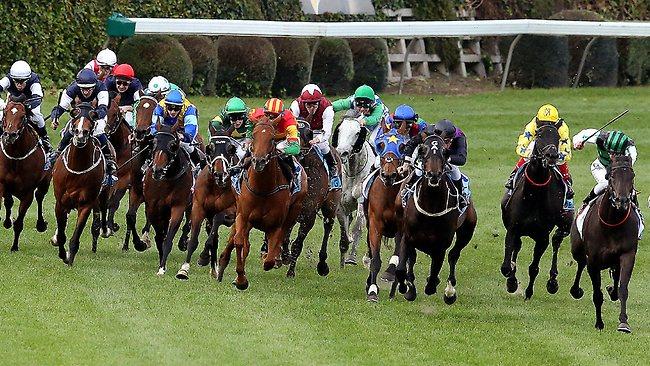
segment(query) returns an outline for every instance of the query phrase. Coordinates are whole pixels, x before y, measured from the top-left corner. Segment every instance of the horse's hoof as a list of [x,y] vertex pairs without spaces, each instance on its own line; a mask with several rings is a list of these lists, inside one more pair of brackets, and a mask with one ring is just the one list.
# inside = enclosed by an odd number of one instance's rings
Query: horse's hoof
[[453,295],[448,297],[447,295],[443,296],[444,301],[447,305],[451,305],[455,303],[457,299],[457,294],[453,294]]
[[116,232],[120,230],[120,225],[117,223],[113,223],[112,226],[112,231]]
[[122,250],[124,252],[128,252],[129,248],[128,245],[123,245]]
[[15,252],[19,250],[18,246],[12,246],[10,250],[12,251],[10,252]]
[[357,265],[357,262],[356,255],[350,255],[345,258],[344,263],[348,265]]
[[373,292],[367,295],[367,302],[376,303],[378,302],[378,294]]
[[549,279],[547,282],[547,289],[548,293],[552,294],[556,294],[557,293],[559,289],[559,285],[557,279]]
[[92,249],[92,253],[96,253],[97,251],[97,246],[95,245],[93,245],[91,251]]
[[603,330],[604,328],[604,324],[601,319],[601,321],[597,321],[595,324],[595,328],[599,330]]
[[417,292],[415,286],[411,284],[412,285],[407,285],[408,288],[404,295],[404,298],[408,301],[410,302],[415,301],[415,300],[417,296]]
[[148,231],[144,231],[140,236],[141,242],[145,244],[147,248],[150,248],[151,246],[151,242]]
[[632,331],[628,323],[623,322],[618,325],[617,331],[630,334]]
[[527,287],[525,291],[525,296],[524,300],[526,301],[531,299],[533,295],[533,288],[531,287]]
[[161,269],[160,267],[156,274],[158,276],[164,276],[166,272],[166,270],[165,269],[161,267]]
[[185,269],[180,269],[176,275],[176,278],[180,280],[185,280],[185,281],[189,279],[189,276],[188,271],[184,270]]
[[178,243],[178,248],[181,252],[185,252],[187,249],[187,238],[181,238]]
[[249,283],[246,279],[246,281],[240,284],[235,281],[232,282],[235,287],[239,290],[243,291],[247,289],[249,285]]
[[8,229],[11,228],[12,224],[11,220],[4,220],[3,224],[4,228]]
[[141,240],[134,238],[133,243],[134,248],[139,252],[143,252],[147,250],[149,247],[146,243]]
[[108,238],[114,235],[111,229],[106,229],[108,230],[102,230],[101,235],[104,238]]
[[200,254],[198,259],[197,260],[197,265],[203,267],[208,265],[210,261],[210,257],[211,256],[207,255]]
[[54,235],[50,238],[50,242],[52,246],[58,246],[58,243],[56,238],[56,234]]
[[609,285],[611,286],[607,286],[606,289],[610,297],[611,301],[616,301],[619,299],[618,296],[618,291],[615,290],[613,286]]
[[329,273],[329,267],[326,262],[319,262],[317,266],[317,273],[321,276],[327,276]]
[[427,283],[424,290],[425,294],[429,296],[434,294],[437,292],[436,287],[431,282],[427,282]]
[[584,290],[582,288],[578,287],[573,287],[570,289],[570,293],[574,299],[578,299],[582,298],[584,294]]
[[516,292],[518,288],[518,282],[516,278],[517,277],[512,276],[507,278],[506,285],[507,292],[512,294]]
[[511,270],[512,269],[508,266],[501,266],[500,271],[502,275],[506,278],[508,278],[510,274]]
[[295,278],[295,273],[294,269],[291,269],[291,268],[287,271],[286,276],[288,278]]
[[211,268],[210,271],[210,276],[215,279],[219,278],[218,277],[218,272],[216,268]]
[[289,253],[282,253],[281,258],[281,263],[284,265],[290,265],[291,263],[291,257]]
[[47,221],[43,221],[45,220],[41,221],[37,221],[36,226],[37,231],[43,233],[41,232],[45,232],[47,229],[47,225],[48,225]]

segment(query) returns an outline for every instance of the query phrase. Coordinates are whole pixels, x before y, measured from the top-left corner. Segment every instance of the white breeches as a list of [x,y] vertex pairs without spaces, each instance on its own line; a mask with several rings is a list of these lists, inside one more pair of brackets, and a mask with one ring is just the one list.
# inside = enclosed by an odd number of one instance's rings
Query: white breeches
[[457,181],[457,180],[461,179],[461,174],[460,169],[456,166],[452,164],[448,164],[451,169],[449,173],[448,174],[453,181]]
[[131,127],[135,127],[134,114],[132,111],[128,111],[123,114],[125,120]]
[[93,132],[93,136],[97,136],[105,133],[106,125],[106,118],[103,118],[96,121],[95,128]]
[[193,153],[195,148],[191,143],[184,142],[180,142],[181,147],[189,154]]
[[591,165],[591,172],[593,176],[597,183],[593,190],[595,194],[600,194],[606,189],[608,185],[608,181],[606,177],[607,169],[602,165],[597,158]]
[[319,150],[323,155],[330,153],[330,146],[328,141],[322,141],[324,142],[320,142],[314,145],[313,146]]
[[42,129],[45,125],[45,121],[43,116],[41,112],[41,107],[40,105],[35,108],[31,110],[31,114],[30,119],[33,124]]

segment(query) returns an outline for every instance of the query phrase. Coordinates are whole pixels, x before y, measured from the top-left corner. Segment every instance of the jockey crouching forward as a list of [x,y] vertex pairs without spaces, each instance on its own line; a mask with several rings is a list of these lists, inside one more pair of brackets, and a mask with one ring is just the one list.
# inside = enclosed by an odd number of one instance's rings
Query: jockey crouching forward
[[[388,128],[392,128],[399,129],[402,124],[405,123],[408,132],[409,142],[407,142],[405,153],[405,158],[407,161],[411,161],[411,155],[414,151],[416,146],[422,142],[422,140],[419,134],[424,131],[428,126],[427,122],[422,119],[410,105],[402,104],[395,109],[395,112],[386,119],[386,124]],[[380,157],[376,155],[374,166],[375,168],[379,168],[380,162]],[[374,145],[378,142],[375,138]],[[412,141],[415,137],[416,141]]]
[[330,178],[330,189],[340,189],[342,184],[333,155],[331,154],[329,141],[332,131],[334,116],[334,110],[330,101],[326,99],[318,86],[314,84],[308,84],[302,90],[300,97],[293,101],[290,108],[293,116],[304,118],[309,124],[314,134],[314,138],[309,143],[321,152],[328,167]]
[[356,89],[354,95],[344,99],[339,99],[333,103],[333,108],[334,112],[354,109],[365,115],[360,121],[361,125],[367,127],[360,132],[364,134],[363,139],[369,130],[371,133],[369,139],[374,150],[374,142],[377,136],[379,129],[380,121],[388,119],[389,113],[388,109],[370,86],[366,85],[362,85]]
[[120,64],[115,67],[112,75],[108,76],[105,81],[106,86],[109,93],[113,92],[121,95],[119,106],[120,112],[128,124],[133,128],[135,121],[133,111],[133,106],[135,102],[139,100],[142,87],[141,82],[136,78],[132,66],[128,64]]
[[[32,125],[36,131],[41,141],[46,154],[50,154],[52,147],[45,126],[45,121],[40,109],[43,97],[43,93],[39,75],[31,71],[30,67],[25,61],[19,60],[12,65],[8,74],[0,80],[0,92],[7,91],[7,100],[11,97],[15,99],[25,97],[27,114]],[[4,105],[0,105],[0,119],[2,119],[2,114],[4,109]],[[0,132],[2,127],[0,124]]]
[[210,123],[210,132],[230,137],[237,142],[236,146],[236,154],[241,162],[246,154],[246,147],[248,142],[247,133],[249,132],[250,124],[248,117],[249,109],[243,100],[237,97],[232,97],[227,102],[225,106],[218,115],[214,117]]
[[[93,136],[97,138],[100,143],[102,152],[106,161],[106,176],[103,185],[112,186],[118,178],[113,175],[116,169],[115,158],[113,151],[110,146],[105,131],[109,97],[108,92],[104,83],[100,82],[94,72],[88,69],[82,69],[77,75],[75,81],[68,86],[64,93],[61,94],[59,105],[55,106],[51,112],[52,128],[57,130],[59,123],[59,119],[63,113],[71,108],[73,102],[77,98],[80,102],[87,103],[97,102],[95,110],[97,118],[94,122]],[[70,131],[70,127],[68,124],[63,132],[63,136],[56,151],[50,154],[46,163],[45,170],[49,170],[51,168],[58,157],[69,144],[73,136]]]
[[207,163],[205,155],[199,149],[192,145],[198,132],[198,119],[197,110],[195,106],[191,104],[185,108],[183,96],[177,89],[169,92],[163,101],[161,101],[154,111],[152,117],[151,131],[153,136],[156,132],[156,124],[159,123],[162,125],[173,126],[178,123],[182,129],[178,131],[182,136],[180,143],[181,147],[187,152],[193,165],[198,168],[195,172],[200,171]]
[[514,178],[517,172],[527,161],[533,149],[536,131],[539,123],[550,123],[555,124],[558,129],[559,137],[558,155],[559,154],[557,167],[561,174],[566,187],[566,193],[564,205],[564,210],[574,210],[573,200],[574,192],[572,188],[572,179],[569,171],[568,164],[572,156],[569,128],[567,124],[564,120],[559,118],[558,110],[549,103],[540,107],[537,114],[526,126],[523,134],[519,136],[516,152],[520,157],[508,180],[504,186],[511,191],[514,184]]

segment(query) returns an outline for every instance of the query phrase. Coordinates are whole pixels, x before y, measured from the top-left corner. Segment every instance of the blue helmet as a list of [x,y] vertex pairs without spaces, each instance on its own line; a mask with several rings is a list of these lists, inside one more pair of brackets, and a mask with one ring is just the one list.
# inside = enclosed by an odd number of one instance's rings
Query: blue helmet
[[183,105],[183,96],[179,90],[171,90],[167,95],[165,99],[165,103],[167,104],[176,105]]
[[98,82],[97,75],[91,70],[85,68],[78,72],[76,78],[76,82],[79,87],[84,88],[90,88],[96,86],[97,80]]
[[395,110],[393,117],[396,120],[400,120],[415,121],[419,118],[417,114],[411,106],[404,104],[398,106]]

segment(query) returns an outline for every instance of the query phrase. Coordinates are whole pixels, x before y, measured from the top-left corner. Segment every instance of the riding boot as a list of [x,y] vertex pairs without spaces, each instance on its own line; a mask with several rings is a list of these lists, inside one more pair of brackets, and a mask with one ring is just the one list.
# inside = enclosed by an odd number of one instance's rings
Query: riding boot
[[518,168],[515,168],[511,173],[506,183],[505,184],[505,188],[511,191],[514,187],[514,179],[516,174],[518,170]]
[[564,179],[564,182],[566,186],[566,193],[563,210],[568,211],[574,210],[574,203],[573,198],[575,194],[572,188],[572,181],[571,177],[566,178],[568,179]]
[[113,186],[118,179],[114,174],[116,170],[115,155],[107,140],[106,143],[102,144],[101,149],[103,154],[106,161],[106,175],[104,180],[103,185],[108,186]]
[[52,146],[48,135],[45,127],[44,126],[42,127],[36,127],[35,129],[41,141],[44,150],[46,154],[50,154],[52,150]]
[[67,147],[70,143],[72,139],[73,135],[68,131],[66,131],[63,136],[56,150],[49,153],[45,163],[44,170],[50,170],[56,161],[59,156]]
[[200,149],[195,147],[191,153],[189,155],[192,162],[195,166],[197,166],[199,171],[203,169],[207,164],[207,160],[205,155]]
[[589,203],[591,201],[599,195],[595,194],[594,190],[592,189],[588,195],[585,198],[582,203],[583,203],[581,208],[580,211],[582,211]]
[[460,179],[456,180],[452,180],[453,185],[454,185],[457,190],[459,197],[459,208],[462,209],[464,208],[467,202],[463,192],[463,187],[462,176]]
[[282,171],[289,183],[293,182],[293,180],[296,168],[294,161],[292,156],[284,156],[282,159],[283,164],[280,164],[281,169]]
[[330,177],[330,189],[332,190],[341,188],[341,180],[338,174],[337,166],[334,158],[331,152],[326,153],[328,154],[324,154],[324,158],[328,166]]

